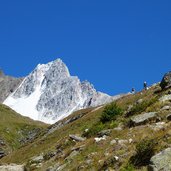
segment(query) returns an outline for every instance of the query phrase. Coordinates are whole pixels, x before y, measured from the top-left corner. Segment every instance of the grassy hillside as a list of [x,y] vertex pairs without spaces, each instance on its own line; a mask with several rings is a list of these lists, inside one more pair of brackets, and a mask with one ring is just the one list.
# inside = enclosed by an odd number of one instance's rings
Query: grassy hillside
[[[54,168],[60,170],[107,170],[119,170],[123,171],[146,170],[151,156],[168,147],[171,142],[171,134],[170,123],[165,117],[170,113],[171,109],[161,109],[166,106],[171,106],[171,101],[163,101],[158,100],[170,91],[168,90],[164,91],[160,91],[158,84],[145,91],[123,97],[117,101],[115,105],[123,111],[121,112],[115,111],[116,115],[106,121],[101,122],[102,115],[104,114],[104,110],[110,110],[105,107],[101,107],[77,111],[63,120],[51,126],[38,137],[35,141],[20,148],[0,160],[0,163],[14,163],[21,164],[25,163],[27,170],[41,170],[43,171],[49,168]],[[131,118],[149,112],[157,112],[157,118],[150,120],[139,125],[131,126]],[[11,115],[11,122],[8,121],[9,128],[13,130],[12,123],[15,127],[16,133],[15,135],[10,135],[10,137],[16,138],[17,132],[22,127],[26,127],[22,124],[28,124],[27,119],[22,118],[20,123],[15,115]],[[80,141],[74,140],[71,135],[77,135],[82,138]],[[10,139],[5,132],[4,136],[9,142],[11,145]],[[3,128],[2,132],[7,129],[6,124],[4,124]],[[8,108],[2,106],[5,110],[12,111]],[[33,126],[37,125],[42,126],[41,124],[31,124]]]
[[37,132],[38,134],[39,131],[47,127],[47,125],[43,123],[35,121],[32,120],[26,117],[24,117],[18,114],[14,111],[8,107],[4,105],[0,104],[0,139],[2,142],[3,149],[8,153],[18,148],[23,145],[24,145],[25,142],[29,141],[29,137],[30,139],[37,134],[35,133]]

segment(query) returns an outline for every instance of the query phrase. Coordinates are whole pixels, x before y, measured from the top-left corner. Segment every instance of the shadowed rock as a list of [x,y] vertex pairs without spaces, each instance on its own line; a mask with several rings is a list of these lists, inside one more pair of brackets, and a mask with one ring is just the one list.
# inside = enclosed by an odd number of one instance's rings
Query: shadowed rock
[[171,87],[171,71],[167,73],[166,73],[163,78],[160,84],[160,86],[162,89],[166,89],[170,87]]

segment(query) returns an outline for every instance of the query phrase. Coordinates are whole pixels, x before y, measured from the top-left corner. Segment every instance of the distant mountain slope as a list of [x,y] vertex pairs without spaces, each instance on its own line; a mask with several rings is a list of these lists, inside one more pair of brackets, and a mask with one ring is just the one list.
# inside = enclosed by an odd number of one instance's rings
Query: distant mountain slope
[[71,76],[66,65],[62,62],[61,58],[54,61],[47,64],[38,65],[23,81],[20,86],[16,90],[16,91],[9,96],[3,103],[7,105],[22,115],[27,116],[33,119],[42,121],[48,123],[54,123],[59,120],[66,117],[74,111],[88,107],[92,107],[108,103],[121,96],[112,97],[106,94],[96,91],[93,86],[87,81],[81,82],[77,76]]
[[22,81],[24,79],[20,78],[16,78],[8,76],[5,75],[1,69],[0,72],[0,103],[2,103],[8,96],[10,94],[15,91],[15,90],[19,85]]
[[8,107],[4,105],[0,104],[0,151],[2,151],[2,149],[5,153],[6,154],[12,151],[17,148],[18,148],[26,143],[31,141],[39,134],[40,130],[41,130],[47,127],[47,125],[43,123],[31,120],[31,119],[24,117],[14,111]]

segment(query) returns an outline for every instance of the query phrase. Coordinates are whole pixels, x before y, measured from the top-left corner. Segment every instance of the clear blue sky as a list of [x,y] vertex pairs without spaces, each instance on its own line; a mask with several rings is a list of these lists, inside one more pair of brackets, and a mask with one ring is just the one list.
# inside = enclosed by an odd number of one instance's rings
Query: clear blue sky
[[96,89],[111,94],[111,95],[129,91],[133,87],[141,90],[143,81],[147,81],[150,84],[160,81],[163,74],[171,69],[171,0],[121,0],[117,1],[113,0],[33,0],[26,1],[20,0],[0,0],[0,67],[4,70],[6,74],[16,76],[25,76],[39,63],[45,63],[53,60],[59,57],[66,63],[69,68],[72,75],[78,75],[81,80],[88,80],[93,83]]

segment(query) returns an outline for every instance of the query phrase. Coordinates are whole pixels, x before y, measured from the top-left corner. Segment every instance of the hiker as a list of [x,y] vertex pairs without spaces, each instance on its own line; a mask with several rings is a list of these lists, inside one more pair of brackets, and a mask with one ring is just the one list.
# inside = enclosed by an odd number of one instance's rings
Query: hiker
[[144,85],[144,90],[145,90],[149,89],[147,87],[147,82],[145,81],[143,85]]
[[131,93],[134,94],[135,94],[135,88],[132,88]]

